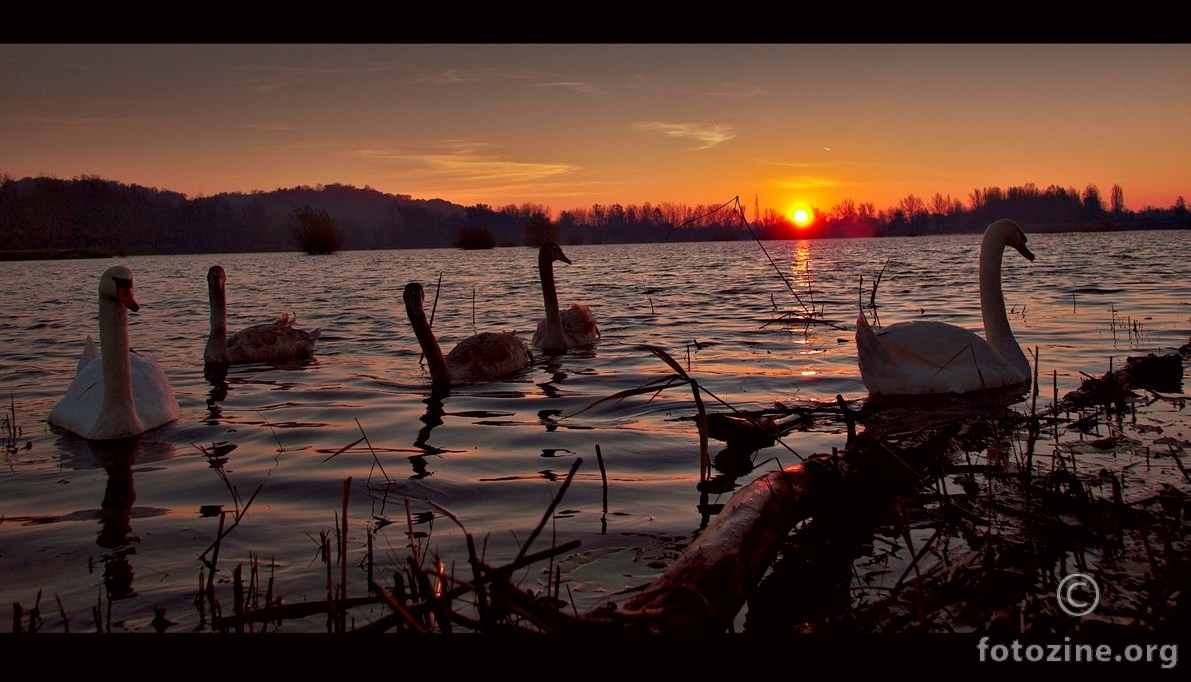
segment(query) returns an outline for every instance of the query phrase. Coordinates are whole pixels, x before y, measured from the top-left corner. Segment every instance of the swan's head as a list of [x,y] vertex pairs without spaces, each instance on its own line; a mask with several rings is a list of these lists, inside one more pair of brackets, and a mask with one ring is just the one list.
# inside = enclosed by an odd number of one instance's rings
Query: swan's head
[[1035,261],[1035,255],[1026,247],[1027,237],[1016,222],[1008,219],[1001,219],[989,225],[985,233],[996,235],[1003,245],[1014,248],[1029,261]]
[[207,275],[208,287],[210,293],[218,293],[224,290],[226,283],[226,274],[224,268],[218,264],[210,267]]
[[540,246],[539,257],[539,263],[547,263],[555,261],[560,261],[570,265],[572,262],[564,253],[559,245],[555,243],[547,243]]
[[423,310],[425,294],[423,286],[417,282],[412,282],[407,284],[403,292],[403,298],[407,311],[412,314]]
[[113,266],[105,271],[101,277],[98,290],[101,300],[109,300],[117,303],[134,312],[138,311],[140,307],[134,296],[133,289],[133,273],[127,266]]

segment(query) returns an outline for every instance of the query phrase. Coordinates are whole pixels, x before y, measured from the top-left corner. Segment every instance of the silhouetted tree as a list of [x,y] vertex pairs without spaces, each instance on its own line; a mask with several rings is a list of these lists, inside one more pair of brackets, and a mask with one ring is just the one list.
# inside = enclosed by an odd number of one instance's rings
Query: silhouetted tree
[[1094,216],[1104,211],[1103,201],[1098,188],[1095,184],[1088,184],[1082,195],[1082,202],[1085,209],[1089,215]]
[[461,230],[456,240],[456,247],[460,249],[470,250],[485,249],[492,249],[495,245],[495,239],[492,233],[488,229],[473,227],[469,227]]
[[525,245],[530,246],[537,247],[549,242],[557,242],[557,231],[554,224],[548,219],[544,213],[539,212],[532,215],[527,221],[525,227]]
[[310,255],[320,255],[334,253],[342,246],[342,236],[335,222],[326,210],[313,208],[308,205],[294,209],[292,215],[293,225],[291,234],[296,245]]

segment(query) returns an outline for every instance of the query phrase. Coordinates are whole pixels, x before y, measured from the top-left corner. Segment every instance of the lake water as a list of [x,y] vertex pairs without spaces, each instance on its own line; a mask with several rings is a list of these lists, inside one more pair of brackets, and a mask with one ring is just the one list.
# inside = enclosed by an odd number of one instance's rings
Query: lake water
[[[510,379],[453,388],[447,396],[432,396],[426,369],[402,306],[402,289],[410,281],[422,281],[443,348],[478,330],[507,330],[530,334],[543,313],[534,249],[370,251],[312,257],[297,253],[129,257],[141,310],[129,318],[132,347],[162,363],[181,403],[181,419],[140,439],[135,453],[113,456],[47,427],[46,416],[72,379],[85,336],[98,334],[95,299],[98,276],[113,260],[0,262],[7,303],[0,311],[0,390],[8,439],[0,485],[0,602],[40,608],[46,631],[95,631],[97,609],[107,630],[150,632],[159,613],[173,623],[170,632],[210,630],[206,607],[195,604],[222,521],[226,534],[218,547],[216,594],[230,605],[233,570],[254,565],[286,603],[326,599],[328,576],[321,540],[346,527],[347,594],[361,597],[368,590],[362,563],[369,544],[388,581],[410,556],[410,524],[422,559],[467,574],[463,528],[491,565],[507,563],[544,517],[576,459],[583,463],[531,551],[578,539],[581,547],[557,563],[579,612],[656,577],[701,528],[699,446],[691,392],[687,385],[591,404],[668,376],[672,370],[640,344],[660,346],[716,398],[704,395],[709,411],[863,400],[853,336],[857,309],[883,267],[876,299],[880,323],[933,318],[980,330],[976,269],[979,234],[925,238],[564,246],[573,265],[555,264],[561,303],[586,302],[597,316],[603,337],[592,347],[537,359],[530,369]],[[1079,386],[1082,373],[1098,376],[1133,355],[1171,352],[1191,337],[1191,231],[1029,235],[1033,264],[1007,251],[1003,271],[1010,319],[1023,350],[1037,350],[1042,404]],[[209,324],[205,272],[214,263],[227,269],[230,332],[292,311],[303,329],[322,328],[314,362],[299,367],[235,366],[221,379],[204,377],[202,354]],[[827,420],[758,453],[756,475],[844,446],[844,425]],[[325,631],[325,616],[274,624],[281,631]],[[546,585],[542,564],[515,576],[527,588]],[[609,484],[605,500],[597,449]]]

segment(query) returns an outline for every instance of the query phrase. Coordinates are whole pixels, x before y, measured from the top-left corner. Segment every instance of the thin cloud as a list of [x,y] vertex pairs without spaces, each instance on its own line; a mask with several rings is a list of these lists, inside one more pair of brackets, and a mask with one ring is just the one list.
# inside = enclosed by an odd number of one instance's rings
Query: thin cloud
[[466,69],[461,68],[447,69],[435,71],[421,69],[414,66],[408,67],[419,74],[410,80],[415,83],[432,84],[472,83],[499,81],[536,81],[550,78],[547,74],[532,70],[485,67]]
[[520,184],[529,184],[553,180],[576,172],[579,168],[571,164],[559,163],[518,161],[500,157],[487,151],[492,145],[464,140],[444,140],[424,150],[387,147],[357,148],[353,153],[361,158],[385,162],[399,162],[413,166],[418,175],[432,177],[437,181],[453,184],[461,183],[478,186]]
[[476,69],[454,69],[435,72],[425,72],[413,79],[413,82],[423,84],[461,84],[516,81],[533,88],[569,90],[576,93],[589,95],[593,94],[598,95],[609,94],[605,88],[580,80],[562,78],[538,71],[514,69],[478,68]]
[[350,68],[296,67],[249,67],[242,70],[260,75],[243,80],[241,84],[250,90],[260,93],[271,93],[295,87],[332,82],[357,74],[371,74],[388,71],[392,68],[384,64]]
[[735,84],[730,83],[719,89],[706,91],[703,94],[709,97],[728,98],[751,98],[764,96],[769,94],[768,90],[759,86]]
[[711,125],[696,123],[671,123],[656,121],[635,123],[634,127],[639,130],[658,133],[668,137],[691,139],[700,143],[697,149],[708,149],[736,138],[734,127],[726,125]]
[[554,177],[572,172],[575,168],[567,164],[524,162],[490,157],[468,156],[449,154],[427,155],[405,157],[422,163],[430,174],[449,177],[464,182],[507,182],[529,183]]
[[267,93],[295,87],[331,82],[360,74],[389,73],[395,78],[390,85],[410,84],[417,85],[456,85],[517,82],[529,87],[563,89],[582,94],[609,94],[607,89],[587,82],[538,70],[492,67],[429,69],[407,62],[390,62],[356,67],[251,67],[242,71],[256,74],[240,84],[256,92]]
[[602,95],[608,94],[608,91],[600,87],[581,81],[554,81],[536,84],[532,87],[566,89],[576,93]]
[[77,129],[92,128],[129,123],[142,119],[84,116],[27,116],[19,119],[21,122],[53,129]]
[[299,129],[295,126],[273,123],[245,123],[238,126],[239,127],[255,131],[268,132],[291,132]]
[[845,185],[835,179],[819,176],[794,176],[792,177],[784,178],[776,182],[777,187],[784,189],[804,190],[840,187]]
[[607,182],[582,177],[584,167],[565,163],[522,161],[503,157],[495,145],[466,139],[445,139],[430,143],[357,147],[351,152],[358,158],[374,161],[383,166],[392,166],[384,174],[384,183],[399,186],[402,193],[430,196],[448,196],[462,203],[485,203],[490,196],[517,196],[528,202],[542,198],[580,200],[607,189]]

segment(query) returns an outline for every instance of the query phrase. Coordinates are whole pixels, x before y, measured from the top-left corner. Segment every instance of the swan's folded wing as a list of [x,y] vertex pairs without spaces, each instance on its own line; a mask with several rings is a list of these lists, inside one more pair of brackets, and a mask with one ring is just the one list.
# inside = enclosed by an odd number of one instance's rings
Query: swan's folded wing
[[303,359],[311,357],[314,351],[314,345],[319,333],[308,333],[288,325],[260,324],[243,329],[230,336],[227,341],[228,362],[235,363]]
[[538,321],[534,332],[531,337],[531,342],[533,346],[540,348],[546,340],[549,329],[548,319],[543,318]]
[[92,361],[99,357],[99,349],[92,336],[88,335],[85,340],[84,347],[77,364],[76,369],[76,374],[82,371],[84,367]]
[[451,370],[452,378],[456,380],[480,380],[502,378],[526,368],[532,363],[532,356],[524,340],[516,334],[504,332],[481,332],[465,339],[455,346],[446,357],[446,362]]
[[857,326],[856,341],[862,378],[871,392],[890,394],[904,394],[960,392],[980,387],[979,366],[994,363],[984,339],[967,330],[939,321],[916,321],[891,325],[880,331],[873,331],[861,318]]
[[174,421],[180,417],[180,408],[171,384],[161,366],[150,358],[133,353],[130,355],[133,391],[137,413],[145,429],[151,429]]
[[578,343],[588,343],[597,339],[600,335],[595,318],[589,307],[585,305],[573,303],[569,308],[561,313],[562,325],[568,337]]
[[983,338],[967,330],[946,323],[935,321],[915,321],[907,323],[896,324],[874,333],[877,343],[889,359],[895,362],[921,367],[930,367],[940,370],[953,365],[957,358],[970,348],[987,345]]
[[103,400],[102,361],[97,359],[81,366],[62,398],[53,407],[49,416],[49,424],[86,437],[90,432],[99,415]]

